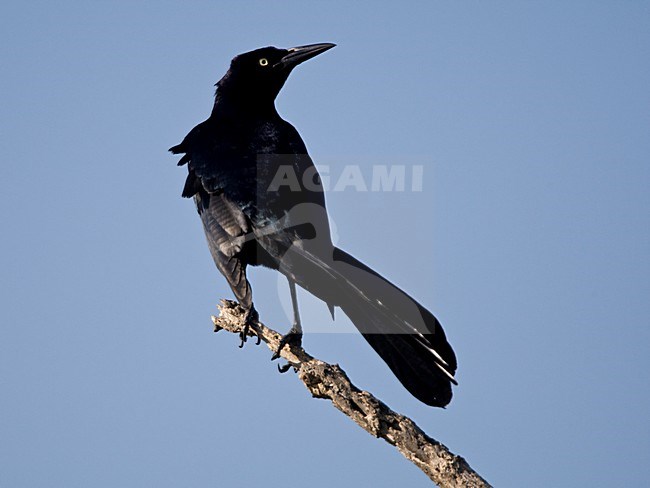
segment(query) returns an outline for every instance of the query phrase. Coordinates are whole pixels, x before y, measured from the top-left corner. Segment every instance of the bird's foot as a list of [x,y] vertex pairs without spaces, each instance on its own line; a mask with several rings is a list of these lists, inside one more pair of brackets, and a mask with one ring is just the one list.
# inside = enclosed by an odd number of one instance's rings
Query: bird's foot
[[[299,327],[294,324],[288,333],[284,335],[281,339],[278,347],[273,355],[271,359],[272,361],[277,359],[280,357],[280,353],[286,344],[287,345],[301,346],[302,342],[302,332]],[[285,370],[280,372],[285,372],[288,368]]]
[[244,326],[242,332],[240,332],[240,338],[241,342],[238,348],[242,348],[247,339],[250,329],[254,330],[257,336],[257,345],[259,345],[261,341],[261,336],[257,329],[256,325],[259,319],[259,315],[255,309],[251,307],[251,309],[247,310],[244,317]]

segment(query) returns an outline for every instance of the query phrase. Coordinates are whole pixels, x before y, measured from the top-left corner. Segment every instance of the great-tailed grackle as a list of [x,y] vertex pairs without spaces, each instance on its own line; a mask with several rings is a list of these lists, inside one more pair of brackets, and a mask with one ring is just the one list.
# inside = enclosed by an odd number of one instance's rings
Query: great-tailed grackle
[[301,343],[302,333],[296,295],[296,283],[325,302],[333,316],[335,307],[341,308],[402,383],[417,398],[428,405],[444,407],[452,398],[451,382],[455,384],[456,357],[437,319],[416,301],[356,259],[332,244],[322,185],[317,171],[300,136],[294,127],[279,116],[275,108],[275,99],[294,67],[335,46],[327,43],[284,49],[266,47],[236,56],[227,72],[217,84],[214,106],[210,117],[190,131],[181,143],[169,149],[174,154],[184,153],[178,165],[188,164],[189,173],[182,193],[183,197],[193,197],[202,220],[210,251],[218,268],[225,277],[246,314],[246,326],[254,329],[258,316],[253,304],[251,288],[246,276],[246,267],[260,265],[281,271],[289,281],[295,322],[275,355],[289,342]]

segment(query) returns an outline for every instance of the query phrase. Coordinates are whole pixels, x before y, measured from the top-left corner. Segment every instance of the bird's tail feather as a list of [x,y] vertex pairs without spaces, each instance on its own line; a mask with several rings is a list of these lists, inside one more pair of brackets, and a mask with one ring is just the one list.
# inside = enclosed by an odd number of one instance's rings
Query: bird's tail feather
[[432,406],[445,407],[452,398],[451,383],[457,384],[454,375],[457,365],[455,355],[438,320],[415,300],[377,273],[344,251],[334,247],[331,259],[325,259],[293,245],[285,254],[279,269],[299,285],[326,302],[340,307],[409,392],[421,401]]

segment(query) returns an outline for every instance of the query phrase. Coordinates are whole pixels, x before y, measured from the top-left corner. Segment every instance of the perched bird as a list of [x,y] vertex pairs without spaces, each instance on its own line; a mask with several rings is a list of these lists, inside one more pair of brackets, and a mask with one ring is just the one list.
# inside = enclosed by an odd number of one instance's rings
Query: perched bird
[[[297,130],[276,112],[275,99],[293,69],[301,63],[332,48],[335,44],[323,43],[284,49],[266,47],[235,56],[226,74],[218,81],[214,105],[209,118],[192,129],[182,142],[169,150],[175,154],[183,154],[178,164],[187,164],[189,171],[182,193],[183,197],[193,197],[203,224],[209,248],[217,267],[225,277],[240,305],[245,310],[246,330],[254,329],[258,316],[253,303],[251,287],[246,275],[247,266],[265,266],[279,271],[288,278],[294,315],[293,327],[283,338],[274,358],[287,343],[301,343],[302,332],[296,294],[297,284],[326,303],[333,317],[336,306],[342,309],[400,381],[417,398],[428,405],[442,407],[450,403],[457,364],[455,355],[438,321],[428,310],[377,273],[332,243],[322,184],[318,173]],[[247,338],[243,332],[241,347]]]

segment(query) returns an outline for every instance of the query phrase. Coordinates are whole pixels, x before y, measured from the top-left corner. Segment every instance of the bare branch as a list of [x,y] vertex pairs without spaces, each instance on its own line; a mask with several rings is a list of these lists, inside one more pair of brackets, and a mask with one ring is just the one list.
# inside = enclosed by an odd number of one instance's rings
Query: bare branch
[[[322,398],[331,400],[334,406],[375,437],[382,438],[395,447],[408,459],[423,471],[428,477],[442,488],[453,487],[490,487],[489,483],[474,471],[462,457],[453,454],[442,444],[428,436],[410,419],[393,411],[382,402],[369,393],[354,386],[340,366],[326,363],[312,357],[300,347],[286,345],[281,352],[281,357],[285,359],[296,369],[299,378],[315,398]],[[243,329],[243,310],[234,302],[223,299],[219,307],[220,317],[212,317],[216,332],[222,329],[239,335]],[[259,335],[273,352],[277,349],[282,335],[260,323],[257,327]]]

